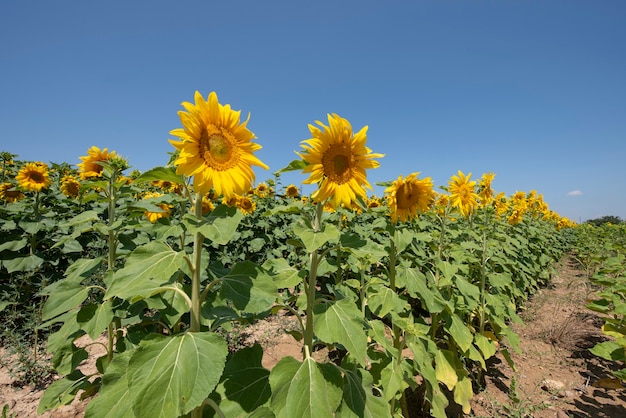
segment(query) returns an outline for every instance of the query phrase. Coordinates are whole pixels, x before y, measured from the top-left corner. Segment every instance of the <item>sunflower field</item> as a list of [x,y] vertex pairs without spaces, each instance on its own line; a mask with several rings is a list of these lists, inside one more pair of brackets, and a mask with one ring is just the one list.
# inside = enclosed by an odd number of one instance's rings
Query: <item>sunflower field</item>
[[[68,404],[78,396],[89,401],[85,417],[396,417],[423,416],[444,417],[453,405],[470,414],[470,402],[487,367],[486,362],[499,353],[514,367],[510,355],[520,341],[509,325],[520,321],[517,313],[529,297],[552,278],[556,263],[573,248],[606,292],[589,306],[621,317],[604,325],[607,335],[618,336],[615,343],[594,348],[597,355],[615,356],[624,346],[624,290],[618,279],[624,272],[624,238],[606,259],[595,259],[608,240],[583,238],[600,230],[583,228],[551,211],[536,190],[507,196],[492,190],[493,172],[475,180],[460,170],[437,192],[431,179],[414,172],[384,184],[384,197],[367,196],[367,171],[378,167],[383,156],[366,147],[366,127],[355,133],[348,121],[334,114],[310,127],[311,138],[302,142],[298,157],[268,181],[256,184],[252,166],[267,168],[253,153],[260,148],[239,112],[219,103],[214,92],[206,100],[197,92],[194,103],[183,103],[184,111],[179,112],[182,128],[171,131],[173,152],[169,162],[142,173],[130,171],[128,161],[106,148],[90,147],[77,165],[21,161],[8,152],[1,153],[0,212],[0,318],[46,349],[60,378],[49,385],[38,407],[40,413]],[[302,346],[302,357],[283,357],[270,371],[262,366],[263,350],[260,345],[231,348],[224,337],[229,330],[269,318],[280,313],[297,319],[298,329],[290,333]],[[78,367],[89,353],[75,341],[85,335],[107,348],[94,374],[86,375]],[[309,196],[301,196],[298,186],[280,183],[280,172],[301,171],[317,189]],[[312,355],[324,347],[329,356],[323,362]]]

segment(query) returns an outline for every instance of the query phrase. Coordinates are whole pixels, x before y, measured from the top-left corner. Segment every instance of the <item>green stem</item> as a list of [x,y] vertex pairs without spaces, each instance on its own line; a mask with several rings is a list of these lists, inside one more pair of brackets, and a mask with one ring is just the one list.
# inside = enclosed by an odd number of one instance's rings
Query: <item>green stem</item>
[[[394,240],[392,237],[390,244],[389,263],[389,285],[391,290],[395,293],[397,292],[396,283],[396,270],[397,252]],[[403,357],[402,353],[405,344],[401,329],[392,321],[393,346],[397,351],[397,364],[400,368],[403,361]],[[400,399],[400,404],[403,416],[408,417],[409,415],[408,408],[404,392],[402,391]],[[394,397],[391,401],[391,413],[394,414],[395,404],[396,401]]]
[[[306,323],[304,331],[304,341],[303,354],[306,359],[312,351],[313,345],[313,309],[315,302],[315,295],[317,275],[317,269],[319,261],[317,250],[313,250],[309,255],[310,261],[309,273],[307,281],[305,283],[305,290],[307,294],[307,305],[305,313],[306,317]],[[313,224],[313,228],[314,232],[319,232],[321,229],[321,220],[323,212],[323,202],[318,202],[316,208],[316,212]]]
[[[196,232],[194,239],[193,257],[192,262],[193,266],[192,273],[192,284],[191,289],[192,293],[191,298],[191,306],[190,315],[191,319],[190,328],[190,332],[198,332],[201,328],[200,322],[201,300],[200,294],[201,274],[202,270],[201,265],[202,245],[205,237],[200,232]],[[196,194],[195,199],[195,205],[194,212],[197,218],[201,220],[202,214],[202,197],[200,194]]]

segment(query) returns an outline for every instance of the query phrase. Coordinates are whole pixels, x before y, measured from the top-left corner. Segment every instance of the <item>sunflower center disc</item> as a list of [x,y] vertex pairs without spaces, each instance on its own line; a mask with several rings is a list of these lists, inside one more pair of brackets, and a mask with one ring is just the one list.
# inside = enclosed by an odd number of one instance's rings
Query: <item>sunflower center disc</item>
[[37,172],[31,172],[30,175],[31,180],[37,183],[43,183],[44,181],[44,177],[41,173]]
[[336,146],[329,149],[322,158],[322,163],[325,173],[332,181],[340,184],[349,181],[351,177],[352,155],[349,150],[342,146]]
[[398,208],[403,209],[407,209],[411,208],[414,203],[413,192],[411,185],[406,184],[400,187],[396,195],[397,199],[397,204]]
[[227,163],[231,159],[232,151],[232,146],[229,140],[221,135],[215,134],[210,136],[207,140],[208,146],[205,150],[205,159],[209,160],[214,161],[221,164]]

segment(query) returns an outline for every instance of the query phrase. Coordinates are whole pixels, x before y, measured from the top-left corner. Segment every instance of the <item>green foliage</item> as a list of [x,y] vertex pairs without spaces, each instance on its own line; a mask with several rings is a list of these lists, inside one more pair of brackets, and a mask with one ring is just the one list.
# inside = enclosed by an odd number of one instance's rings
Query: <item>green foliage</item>
[[[128,185],[118,167],[106,166],[102,178],[85,183],[77,200],[60,194],[58,183],[40,194],[1,207],[0,269],[8,281],[1,284],[0,316],[14,319],[19,302],[34,301],[24,326],[47,338],[47,349],[53,355],[52,366],[63,377],[48,387],[38,409],[40,413],[71,402],[81,390],[90,398],[86,417],[201,416],[308,416],[375,417],[408,416],[408,398],[417,397],[424,413],[444,418],[450,402],[469,412],[474,370],[485,369],[488,358],[517,349],[517,337],[509,325],[518,319],[516,312],[530,295],[549,282],[555,263],[567,251],[573,236],[566,230],[557,232],[552,221],[532,217],[511,226],[488,206],[467,219],[429,211],[413,222],[392,224],[384,208],[367,209],[359,213],[339,208],[334,213],[296,199],[251,196],[258,209],[245,217],[240,210],[222,204],[202,216],[199,197],[189,193],[188,180],[177,175],[172,167],[158,167],[138,176]],[[228,345],[222,336],[282,310],[297,318],[300,329],[290,332],[302,345],[302,358],[284,357],[271,371],[262,367],[263,348]],[[88,352],[76,341],[82,336],[105,337],[106,354],[97,360],[98,371],[88,376],[78,369]],[[157,198],[141,201],[141,195],[164,181],[177,186]],[[579,256],[597,269],[609,262],[580,250]],[[170,215],[150,224],[143,212],[163,212],[166,204]],[[617,301],[607,296],[595,304],[598,309],[612,310]],[[596,351],[615,356],[619,348],[606,345]],[[611,323],[606,332],[621,333],[620,323]],[[328,359],[321,360],[313,353],[327,348]],[[292,162],[285,170],[302,169],[301,162]]]

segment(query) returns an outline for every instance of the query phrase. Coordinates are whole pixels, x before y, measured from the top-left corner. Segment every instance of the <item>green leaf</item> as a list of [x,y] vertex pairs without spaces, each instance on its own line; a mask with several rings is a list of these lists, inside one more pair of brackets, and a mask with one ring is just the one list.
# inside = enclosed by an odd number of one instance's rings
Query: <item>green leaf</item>
[[6,250],[15,252],[20,250],[24,248],[28,245],[28,240],[25,238],[23,238],[19,240],[14,240],[8,241],[0,245],[0,252]]
[[438,351],[435,357],[436,365],[435,371],[437,379],[441,382],[445,384],[449,390],[453,390],[458,381],[458,376],[454,364],[453,355],[454,354],[447,350],[438,350]]
[[344,369],[343,388],[343,402],[337,415],[340,418],[382,418],[387,417],[391,418],[391,414],[389,406],[382,397],[373,396],[373,379],[369,372],[363,369],[349,370]]
[[97,396],[88,403],[85,413],[85,418],[134,418],[135,416],[132,410],[132,398],[128,386],[127,372],[129,361],[134,351],[127,351],[116,355],[108,366],[102,378],[102,386]]
[[394,233],[393,240],[396,250],[396,254],[401,254],[411,243],[415,237],[413,231],[406,229],[396,229]]
[[89,288],[69,279],[63,279],[45,288],[43,294],[50,295],[43,307],[42,321],[48,320],[77,307],[86,299],[89,293]]
[[292,160],[287,166],[277,171],[277,173],[289,172],[292,171],[303,170],[308,164],[307,162],[301,159],[295,159],[297,160]]
[[269,259],[264,262],[262,266],[273,278],[274,282],[279,289],[294,287],[299,284],[302,280],[297,269],[290,266],[287,260],[283,258],[276,259]]
[[469,414],[471,411],[471,407],[470,402],[473,397],[473,393],[471,381],[467,376],[467,373],[464,373],[459,379],[454,389],[454,399],[456,403],[462,406],[462,409],[465,414]]
[[44,260],[35,254],[31,254],[31,255],[24,257],[13,258],[13,259],[2,260],[2,265],[7,269],[8,273],[12,273],[18,271],[24,272],[36,270],[40,266],[43,264]]
[[323,224],[321,231],[316,232],[310,227],[300,220],[293,227],[294,232],[302,241],[308,253],[316,250],[328,242],[338,240],[340,234],[338,228],[332,224]]
[[379,282],[371,286],[368,287],[367,299],[367,303],[373,313],[377,316],[382,318],[392,311],[398,313],[403,312],[408,305],[407,302],[400,298],[397,293],[393,291],[389,288],[381,285]]
[[59,223],[58,228],[64,228],[75,227],[78,225],[99,221],[99,217],[97,212],[92,210],[81,212],[81,213],[66,221]]
[[189,332],[171,337],[156,335],[141,342],[139,347],[131,357],[128,368],[129,389],[133,397],[133,410],[137,415],[163,418],[176,417],[187,413],[202,404],[219,382],[225,364],[228,351],[226,342],[215,333],[205,332]]
[[406,289],[412,297],[419,298],[422,302],[424,306],[431,314],[441,312],[446,306],[446,302],[439,293],[437,289],[431,290],[427,285],[425,276],[416,268],[407,267],[401,264],[397,269],[397,276],[396,274],[397,286],[406,288]]
[[444,327],[448,333],[454,340],[461,349],[464,352],[468,350],[473,341],[473,336],[468,327],[456,314],[452,314],[447,318]]
[[465,308],[466,311],[471,311],[479,305],[480,301],[480,289],[475,285],[470,283],[466,280],[460,276],[456,276],[454,281],[457,288],[461,294],[464,298],[467,306]]
[[255,264],[249,261],[245,261],[236,264],[225,276],[221,277],[222,287],[220,293],[221,297],[230,301],[239,310],[249,313],[260,313],[271,308],[278,296],[278,289],[272,277]]
[[367,338],[363,323],[364,320],[361,312],[351,300],[347,299],[343,299],[335,302],[319,303],[314,306],[314,332],[320,340],[329,343],[338,343],[344,346],[356,359],[362,366],[366,365]]
[[270,383],[272,390],[271,408],[278,417],[326,418],[334,417],[342,396],[342,379],[339,370],[332,364],[318,364],[310,356],[301,363],[291,357],[285,357],[279,361],[270,373]]
[[624,347],[618,343],[614,341],[606,341],[597,344],[589,350],[593,354],[600,357],[608,360],[617,361],[622,361],[626,360],[625,351]]
[[167,181],[178,184],[184,184],[184,178],[180,175],[176,174],[176,167],[155,167],[143,173],[135,179],[133,183],[138,184],[155,181]]
[[109,299],[99,304],[90,304],[82,307],[78,313],[77,318],[77,322],[81,324],[81,328],[87,333],[92,340],[96,340],[112,321],[114,316],[113,312],[112,303]]
[[481,334],[475,334],[474,337],[476,346],[479,348],[482,353],[484,358],[487,359],[491,358],[496,352],[496,348],[494,343],[495,342]]
[[216,390],[221,398],[219,405],[223,413],[228,417],[244,416],[267,404],[271,396],[271,391],[269,379],[270,372],[262,366],[263,348],[256,343],[253,347],[247,347],[235,352],[226,364],[222,379]]
[[165,244],[157,241],[153,241],[139,247],[132,252],[123,268],[115,272],[112,282],[106,294],[106,299],[117,297],[130,300],[132,302],[150,296],[160,289],[161,285],[169,282],[171,278],[183,265],[184,253],[173,250]]
[[409,385],[405,380],[402,368],[393,357],[391,362],[389,362],[381,372],[381,376],[380,383],[383,388],[382,399],[387,403],[404,391]]
[[193,215],[188,214],[183,217],[183,223],[191,234],[200,233],[206,238],[211,241],[225,246],[233,236],[244,214],[235,207],[229,207],[225,205],[219,205],[207,216],[200,219]]
[[88,377],[78,370],[75,370],[74,372],[52,383],[45,391],[39,402],[37,413],[41,414],[46,411],[71,403],[74,399],[78,391],[82,389],[86,389],[91,385],[88,379]]

